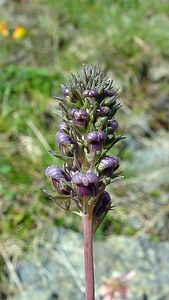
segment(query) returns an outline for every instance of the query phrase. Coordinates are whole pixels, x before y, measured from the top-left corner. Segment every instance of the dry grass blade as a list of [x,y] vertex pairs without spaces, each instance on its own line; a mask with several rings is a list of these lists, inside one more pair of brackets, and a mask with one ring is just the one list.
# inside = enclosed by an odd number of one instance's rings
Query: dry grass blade
[[142,228],[138,231],[137,232],[134,236],[135,239],[136,237],[136,239],[141,237],[149,230],[155,226],[155,224],[169,212],[169,203],[163,207],[158,213],[154,215],[154,217],[146,222],[145,223],[144,227]]
[[40,131],[33,122],[32,120],[28,120],[27,123],[30,128],[38,139],[41,144],[45,149],[46,150],[48,151],[50,148],[50,147],[48,143]]
[[18,292],[22,292],[23,290],[22,284],[21,283],[19,279],[15,270],[15,268],[9,257],[7,252],[3,246],[1,244],[0,247],[0,253],[5,263],[9,273],[9,278],[10,278],[12,282],[15,286],[17,288]]

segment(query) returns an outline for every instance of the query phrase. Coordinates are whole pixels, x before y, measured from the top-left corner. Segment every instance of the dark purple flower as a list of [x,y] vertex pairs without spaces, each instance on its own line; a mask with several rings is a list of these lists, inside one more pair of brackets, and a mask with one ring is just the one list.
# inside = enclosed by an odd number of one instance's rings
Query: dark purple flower
[[66,186],[66,181],[70,181],[70,177],[63,171],[59,168],[54,165],[47,167],[45,174],[52,179],[52,181],[53,185],[58,192],[62,194],[69,195],[70,193],[71,188],[67,185]]
[[105,132],[100,130],[101,131],[93,131],[89,133],[86,137],[86,140],[90,146],[92,151],[97,152],[95,151],[100,151],[102,148],[103,144],[106,139],[106,135]]
[[108,115],[108,114],[110,110],[110,108],[106,106],[102,106],[98,107],[96,112],[97,116],[104,116]]
[[73,153],[76,147],[75,148],[76,144],[75,141],[65,133],[63,131],[59,130],[55,138],[57,143],[58,141],[59,145],[59,148],[64,154],[69,156],[73,156]]
[[108,156],[104,158],[103,158],[99,164],[98,166],[98,170],[102,173],[101,174],[111,177],[113,173],[119,166],[119,161],[118,157],[112,156],[114,157],[110,157]]
[[88,121],[89,117],[89,116],[85,110],[81,109],[73,109],[71,110],[71,114],[73,117],[73,122],[76,126],[85,127]]
[[95,196],[97,192],[97,187],[99,179],[96,174],[92,172],[84,173],[79,172],[75,174],[74,174],[72,178],[72,183],[76,184],[77,188],[77,195],[84,198],[87,198],[91,196]]
[[104,95],[106,96],[110,96],[111,97],[115,95],[116,95],[116,94],[115,90],[111,89],[107,89],[105,90],[104,91]]
[[94,89],[90,90],[85,90],[83,93],[84,96],[89,97],[97,97],[98,95],[97,91],[95,90],[97,89]]
[[109,210],[111,202],[111,198],[108,192],[104,191],[103,194],[101,194],[94,208],[93,212],[93,216],[94,218],[98,218],[102,216],[103,214]]
[[118,126],[118,122],[114,119],[110,121],[109,121],[107,126],[108,130],[108,133],[113,133],[117,130]]

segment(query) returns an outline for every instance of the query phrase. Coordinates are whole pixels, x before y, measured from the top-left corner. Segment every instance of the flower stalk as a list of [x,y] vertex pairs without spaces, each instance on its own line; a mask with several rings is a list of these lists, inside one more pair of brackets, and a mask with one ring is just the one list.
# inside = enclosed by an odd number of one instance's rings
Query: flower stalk
[[92,217],[88,215],[83,215],[82,219],[83,227],[84,248],[84,260],[85,270],[86,290],[86,300],[93,300],[95,299],[94,290],[94,271],[93,252],[93,226]]
[[62,87],[61,95],[54,98],[58,100],[58,106],[62,113],[62,119],[55,137],[57,148],[61,155],[54,151],[49,152],[64,162],[61,169],[53,164],[46,169],[46,174],[51,180],[54,191],[47,191],[48,195],[55,200],[59,206],[68,211],[73,211],[82,217],[84,244],[85,271],[86,285],[86,300],[94,300],[94,277],[93,254],[93,234],[104,218],[109,210],[113,209],[113,207],[110,194],[106,190],[107,185],[117,179],[119,175],[117,172],[120,164],[119,158],[108,153],[112,147],[124,137],[116,133],[119,126],[117,121],[114,117],[121,105],[117,103],[118,93],[113,86],[113,82],[107,78],[101,70],[95,66],[84,66],[81,73],[76,76],[74,74],[66,85]]

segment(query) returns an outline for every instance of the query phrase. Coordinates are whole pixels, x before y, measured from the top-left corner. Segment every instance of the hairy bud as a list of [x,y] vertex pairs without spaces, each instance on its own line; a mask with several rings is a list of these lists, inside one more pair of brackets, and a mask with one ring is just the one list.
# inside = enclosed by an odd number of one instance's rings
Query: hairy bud
[[70,136],[66,134],[62,131],[58,131],[58,133],[56,135],[56,142],[58,142],[60,151],[64,154],[69,156],[73,156],[74,151],[77,150],[77,147],[76,143]]
[[109,121],[107,126],[108,130],[108,133],[114,133],[118,128],[118,122],[114,119]]
[[70,194],[70,190],[71,190],[69,186],[67,184],[66,186],[66,181],[70,181],[70,179],[68,175],[59,168],[53,165],[51,166],[49,166],[46,170],[46,175],[52,179],[52,182],[54,187],[59,193],[67,195]]
[[106,140],[106,135],[104,131],[93,131],[89,133],[86,137],[86,141],[87,141],[89,146],[90,146],[91,151],[95,152],[97,151],[101,151],[102,148],[105,140]]
[[119,166],[119,159],[116,157],[106,157],[102,159],[98,166],[98,171],[99,169],[100,173],[109,177],[111,177],[113,173]]
[[71,114],[73,118],[74,119],[72,119],[75,126],[79,126],[83,128],[85,128],[89,119],[89,115],[87,114],[85,110],[81,109],[73,109],[71,110]]
[[93,197],[96,195],[98,182],[98,178],[96,174],[91,172],[86,173],[86,174],[79,172],[72,177],[72,183],[76,185],[77,189],[77,195],[84,198],[88,198],[89,196]]

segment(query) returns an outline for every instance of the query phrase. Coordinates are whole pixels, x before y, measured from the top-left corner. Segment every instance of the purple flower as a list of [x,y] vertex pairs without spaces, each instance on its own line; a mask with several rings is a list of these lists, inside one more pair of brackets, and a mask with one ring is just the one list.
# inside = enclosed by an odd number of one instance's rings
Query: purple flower
[[113,173],[119,166],[119,161],[118,157],[112,156],[114,157],[110,157],[108,156],[104,158],[103,158],[99,164],[98,166],[98,170],[102,173],[101,174],[105,175],[109,177],[111,177]]
[[114,119],[110,121],[109,121],[107,126],[108,130],[109,133],[113,133],[117,130],[118,126],[118,122]]
[[60,180],[65,179],[65,177],[61,169],[55,166],[55,165],[51,165],[53,166],[50,166],[46,169],[45,174],[46,172],[46,176],[53,178],[51,179]]
[[90,146],[92,151],[96,152],[97,151],[101,151],[103,144],[106,139],[106,135],[105,132],[100,130],[101,131],[93,131],[89,133],[86,137],[86,140]]
[[68,126],[66,122],[64,121],[60,123],[58,128],[60,132],[61,131],[66,131],[68,128]]
[[76,185],[77,187],[77,195],[84,198],[87,198],[91,196],[95,196],[97,192],[97,188],[99,179],[95,173],[91,172],[86,173],[86,174],[79,172],[75,174],[74,174],[72,178],[72,183]]
[[54,187],[58,192],[62,194],[69,195],[70,193],[71,188],[67,185],[66,186],[66,181],[70,181],[70,177],[63,171],[59,168],[54,165],[47,167],[45,174],[52,179],[52,182]]
[[61,131],[58,131],[56,135],[56,140],[60,143],[58,144],[64,145],[71,144],[71,139],[68,135]]
[[83,93],[84,96],[89,97],[97,97],[98,95],[97,91],[95,90],[97,89],[94,89],[90,90],[85,90]]
[[68,87],[65,87],[62,89],[64,96],[69,96],[70,95],[70,91]]
[[73,109],[71,110],[71,114],[73,117],[73,122],[76,126],[85,127],[89,118],[89,116],[85,110],[81,109]]
[[111,198],[108,192],[104,191],[103,194],[101,194],[94,208],[93,212],[93,216],[94,218],[98,218],[102,216],[103,214],[109,210],[111,202]]
[[104,116],[108,115],[108,114],[110,110],[110,108],[106,106],[102,106],[98,107],[96,112],[97,116]]
[[62,131],[60,129],[56,135],[55,140],[59,143],[59,147],[60,151],[64,153],[64,154],[69,156],[73,156],[73,153],[76,147],[75,148],[76,144],[75,141],[65,133]]

